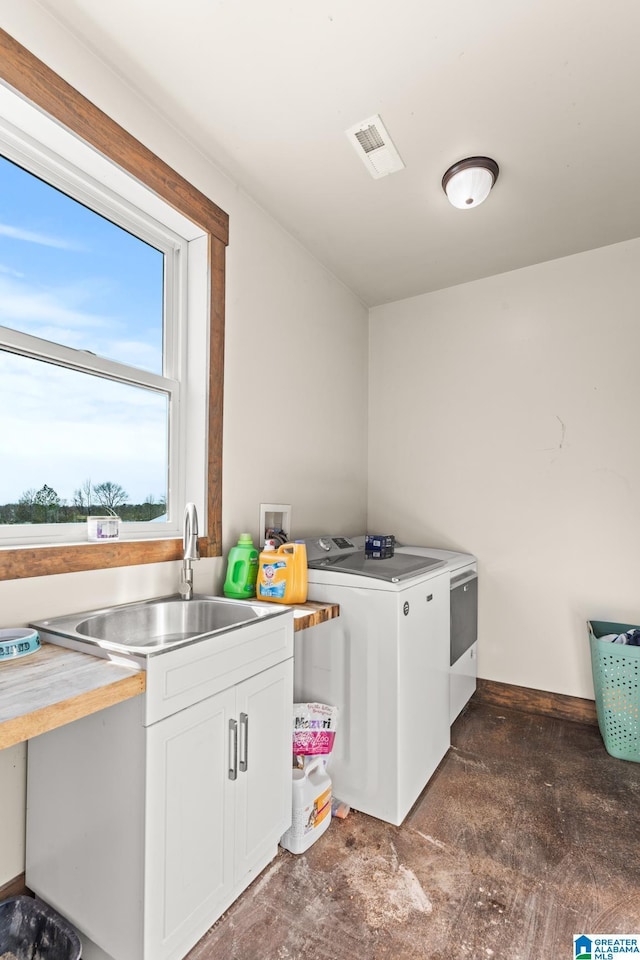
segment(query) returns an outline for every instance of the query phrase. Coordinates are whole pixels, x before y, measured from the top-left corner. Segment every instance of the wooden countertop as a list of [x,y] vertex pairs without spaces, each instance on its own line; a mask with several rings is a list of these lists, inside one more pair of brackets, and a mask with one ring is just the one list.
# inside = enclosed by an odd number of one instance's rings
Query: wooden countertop
[[127,666],[44,642],[35,653],[0,664],[0,748],[8,747],[144,692],[146,683],[146,672],[134,666]]
[[308,601],[304,604],[296,605],[293,606],[294,614],[294,632],[308,628],[339,616],[340,609],[338,604],[331,604]]
[[[0,749],[6,748],[145,692],[146,674],[143,669],[114,662],[48,643],[44,643],[35,653],[0,664]],[[339,605],[312,602],[294,606],[294,631],[303,630],[339,616]]]

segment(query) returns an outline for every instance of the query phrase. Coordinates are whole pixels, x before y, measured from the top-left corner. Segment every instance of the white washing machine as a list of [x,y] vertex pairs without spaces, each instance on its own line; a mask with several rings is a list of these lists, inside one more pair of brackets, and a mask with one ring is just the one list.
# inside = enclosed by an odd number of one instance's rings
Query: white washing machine
[[434,772],[450,745],[450,575],[445,558],[397,551],[390,559],[371,559],[364,552],[365,537],[322,536],[305,540],[308,558],[309,599],[340,604],[340,617],[295,634],[294,667],[294,694],[297,702],[317,701],[338,706],[340,712],[334,748],[329,763],[334,795],[358,810],[399,826]]
[[478,603],[477,560],[473,555],[442,550],[434,548],[408,545],[395,548],[396,553],[435,557],[443,560],[450,575],[450,723],[454,722],[475,691],[477,683],[477,619]]

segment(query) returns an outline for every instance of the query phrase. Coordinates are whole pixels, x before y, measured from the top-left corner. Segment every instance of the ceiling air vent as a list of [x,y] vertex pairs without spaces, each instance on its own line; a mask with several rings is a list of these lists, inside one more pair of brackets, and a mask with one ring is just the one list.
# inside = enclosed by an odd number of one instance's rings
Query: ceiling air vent
[[404,168],[404,164],[380,118],[376,115],[358,124],[346,131],[346,135],[353,144],[354,148],[373,177],[377,179]]

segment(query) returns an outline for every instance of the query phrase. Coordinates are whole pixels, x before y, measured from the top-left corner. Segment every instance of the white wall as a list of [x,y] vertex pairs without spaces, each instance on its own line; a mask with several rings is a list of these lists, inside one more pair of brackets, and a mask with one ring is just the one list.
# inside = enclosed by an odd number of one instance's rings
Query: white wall
[[582,697],[593,697],[585,619],[591,618],[640,623],[640,378],[637,371],[640,352],[640,240],[635,240],[373,309],[370,322],[369,527],[414,542],[470,551],[479,557],[479,675],[485,678]]
[[[259,502],[291,502],[295,536],[321,529],[365,524],[366,498],[367,313],[362,304],[230,181],[119,81],[117,77],[30,0],[4,0],[0,25],[215,201],[230,215],[230,245],[228,249],[223,498],[224,553],[243,530],[258,535]],[[19,626],[33,619],[172,592],[177,586],[179,564],[172,563],[0,583],[0,626]],[[0,886],[24,870],[25,746],[19,746],[0,753],[0,791],[4,816],[0,820]],[[197,590],[220,590],[224,573],[224,560],[203,560],[194,566]]]

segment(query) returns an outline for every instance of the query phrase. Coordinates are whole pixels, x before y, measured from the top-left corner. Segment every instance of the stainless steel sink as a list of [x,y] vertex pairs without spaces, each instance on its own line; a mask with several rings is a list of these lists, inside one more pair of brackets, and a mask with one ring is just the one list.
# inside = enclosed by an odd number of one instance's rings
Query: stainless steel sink
[[147,656],[218,634],[228,632],[256,621],[285,613],[290,609],[277,604],[255,601],[243,601],[217,597],[195,595],[190,601],[174,596],[129,604],[36,622],[30,625],[38,630],[42,639],[79,647],[86,644],[103,649]]

